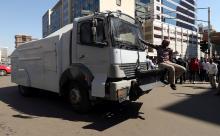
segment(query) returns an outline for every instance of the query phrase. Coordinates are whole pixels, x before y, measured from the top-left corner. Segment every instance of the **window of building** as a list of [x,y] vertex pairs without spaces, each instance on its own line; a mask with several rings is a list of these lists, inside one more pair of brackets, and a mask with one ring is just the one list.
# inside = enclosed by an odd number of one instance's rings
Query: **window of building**
[[180,27],[182,27],[186,29],[192,30],[193,31],[197,31],[197,29],[193,26],[189,25],[179,21],[178,20],[176,25]]
[[170,41],[171,40],[175,41],[175,38],[174,37],[170,37]]
[[187,36],[187,33],[183,33],[183,36]]
[[154,34],[154,38],[162,38],[162,36],[160,35]]
[[194,0],[185,0],[188,2],[192,4],[192,5],[196,5],[195,4]]
[[194,25],[195,24],[195,20],[189,18],[179,14],[177,14],[177,19],[179,19]]
[[157,14],[157,19],[160,20],[160,16],[158,15]]
[[150,2],[150,0],[141,0],[139,1],[145,4],[151,3]]
[[168,36],[164,36],[164,39],[169,39],[169,37]]
[[116,0],[116,4],[119,6],[121,6],[121,0]]
[[161,31],[162,29],[162,28],[155,26],[154,25],[154,30],[158,30]]
[[176,25],[177,21],[175,19],[169,18],[164,17],[163,20],[163,22],[174,25]]
[[177,32],[177,35],[182,35],[182,33],[181,32]]
[[156,8],[159,12],[160,11],[160,7],[158,6],[156,6]]
[[178,38],[177,37],[177,41],[181,42],[182,40]]

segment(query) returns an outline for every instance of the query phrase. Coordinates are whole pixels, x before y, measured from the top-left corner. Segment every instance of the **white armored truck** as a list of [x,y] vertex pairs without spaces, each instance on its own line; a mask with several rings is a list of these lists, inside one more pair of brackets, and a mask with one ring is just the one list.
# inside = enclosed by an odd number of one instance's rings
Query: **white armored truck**
[[164,71],[156,70],[148,70],[145,61],[146,58],[145,49],[139,39],[143,34],[141,30],[141,26],[139,22],[131,17],[120,12],[108,12],[106,13],[97,13],[92,15],[74,19],[73,23],[66,26],[50,35],[45,38],[20,45],[11,55],[12,71],[12,82],[18,84],[19,91],[22,95],[27,96],[33,93],[33,90],[39,89],[59,93],[59,94],[68,98],[74,110],[81,112],[86,112],[90,107],[92,102],[99,100],[106,100],[122,102],[127,100],[134,101],[138,99],[142,95],[149,92],[153,88],[157,86]]

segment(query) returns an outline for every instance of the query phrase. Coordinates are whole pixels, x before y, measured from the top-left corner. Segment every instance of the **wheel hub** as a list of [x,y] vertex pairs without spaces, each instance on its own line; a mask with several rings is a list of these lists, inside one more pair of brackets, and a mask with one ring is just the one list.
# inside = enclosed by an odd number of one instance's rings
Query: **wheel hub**
[[79,90],[75,89],[72,89],[70,92],[70,99],[71,103],[76,104],[80,102],[80,98],[81,99]]

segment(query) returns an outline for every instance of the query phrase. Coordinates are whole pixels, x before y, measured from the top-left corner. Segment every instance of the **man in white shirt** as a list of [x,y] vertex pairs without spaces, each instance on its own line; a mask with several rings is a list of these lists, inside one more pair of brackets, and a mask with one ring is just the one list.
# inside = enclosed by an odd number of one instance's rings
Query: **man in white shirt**
[[216,87],[216,76],[218,71],[217,64],[214,63],[212,58],[211,60],[210,58],[210,64],[208,66],[208,70],[209,80],[212,88],[215,89]]
[[204,60],[206,61],[202,62],[202,66],[204,71],[204,75],[205,77],[204,76],[205,80],[206,81],[210,80],[208,78],[207,72],[208,74],[208,69],[210,62],[209,64],[208,60]]
[[148,70],[151,70],[156,68],[156,66],[155,65],[149,57],[147,54],[146,59],[146,63]]

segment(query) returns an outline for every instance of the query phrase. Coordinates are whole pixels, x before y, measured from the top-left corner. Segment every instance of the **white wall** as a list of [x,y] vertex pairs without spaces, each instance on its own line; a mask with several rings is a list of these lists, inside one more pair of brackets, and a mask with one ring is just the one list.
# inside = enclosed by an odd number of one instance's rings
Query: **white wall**
[[121,0],[121,6],[118,6],[116,3],[117,0],[100,0],[100,12],[107,11],[105,10],[114,11],[120,10],[123,13],[130,15],[130,16],[135,18],[135,0]]

